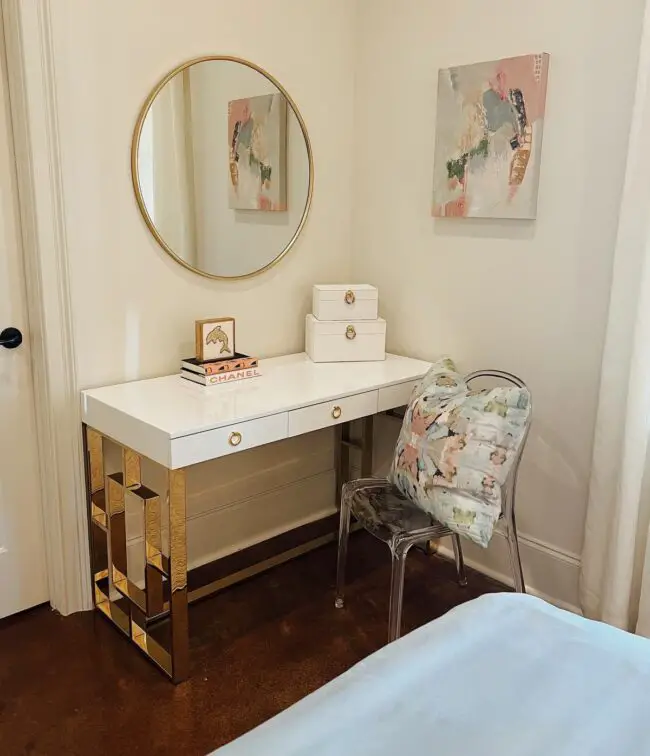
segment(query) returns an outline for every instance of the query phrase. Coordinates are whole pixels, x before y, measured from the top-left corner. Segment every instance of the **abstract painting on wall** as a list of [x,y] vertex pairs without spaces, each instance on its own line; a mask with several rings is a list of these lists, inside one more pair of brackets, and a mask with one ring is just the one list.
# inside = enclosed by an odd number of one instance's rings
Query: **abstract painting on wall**
[[515,218],[532,219],[536,217],[541,150],[548,74],[549,57],[546,53],[522,56],[439,70],[434,175],[433,215],[439,217]]
[[277,93],[229,101],[228,124],[230,167],[229,174],[229,208],[241,210],[286,211],[286,136],[287,114],[286,99],[281,93]]

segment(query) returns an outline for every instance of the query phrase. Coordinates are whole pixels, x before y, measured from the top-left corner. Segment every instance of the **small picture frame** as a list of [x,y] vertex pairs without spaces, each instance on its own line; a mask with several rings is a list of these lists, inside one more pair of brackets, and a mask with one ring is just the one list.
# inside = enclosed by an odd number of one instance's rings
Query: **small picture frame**
[[235,319],[230,317],[201,320],[195,322],[196,354],[197,361],[203,362],[226,359],[232,359],[235,354]]

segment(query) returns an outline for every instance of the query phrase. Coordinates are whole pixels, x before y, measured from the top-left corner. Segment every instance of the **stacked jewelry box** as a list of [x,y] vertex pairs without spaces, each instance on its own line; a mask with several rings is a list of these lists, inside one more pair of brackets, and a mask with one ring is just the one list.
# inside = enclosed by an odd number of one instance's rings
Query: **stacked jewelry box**
[[313,362],[334,362],[379,361],[385,360],[386,321],[378,316],[378,288],[365,284],[352,285],[314,285],[313,290],[313,313],[306,316],[306,351]]

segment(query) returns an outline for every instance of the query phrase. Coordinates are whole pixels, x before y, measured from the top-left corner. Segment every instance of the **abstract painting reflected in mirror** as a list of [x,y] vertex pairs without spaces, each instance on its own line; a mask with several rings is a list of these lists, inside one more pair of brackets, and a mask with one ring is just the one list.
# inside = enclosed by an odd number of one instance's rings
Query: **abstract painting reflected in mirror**
[[549,59],[548,54],[536,54],[444,69],[439,71],[435,154],[433,215],[440,217],[465,217],[534,219],[536,214]]
[[229,206],[234,209],[247,209],[278,212],[287,210],[286,197],[286,133],[287,113],[286,100],[283,95],[277,93],[232,101],[229,104],[228,132],[230,148],[230,181]]
[[305,125],[289,95],[276,80],[251,63],[232,58],[212,57],[184,64],[165,77],[148,98],[135,129],[132,159],[133,181],[139,207],[151,232],[164,249],[185,266],[211,277],[238,278],[254,274],[276,263],[292,246],[304,224],[311,200],[313,169],[311,151]]

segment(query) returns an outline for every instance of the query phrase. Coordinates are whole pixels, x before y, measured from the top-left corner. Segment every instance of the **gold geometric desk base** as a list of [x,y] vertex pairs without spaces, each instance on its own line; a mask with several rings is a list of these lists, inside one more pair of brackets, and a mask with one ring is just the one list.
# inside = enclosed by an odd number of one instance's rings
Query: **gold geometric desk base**
[[[164,492],[158,493],[142,484],[142,456],[85,425],[84,436],[89,523],[89,541],[94,605],[98,612],[113,623],[142,652],[176,684],[190,677],[188,603],[208,596],[228,586],[296,557],[335,539],[333,531],[268,557],[212,582],[197,586],[189,595],[186,529],[186,469],[165,470],[166,483]],[[360,444],[351,440],[349,422],[337,426],[336,467],[337,506],[342,483],[349,479],[351,449],[361,450],[361,472],[363,476],[371,475],[372,455],[373,417],[362,420],[362,436]],[[143,579],[135,581],[130,578],[127,551],[127,515],[140,517],[143,525],[144,563]],[[112,470],[107,462],[106,447],[109,443],[113,449]]]
[[[162,496],[142,485],[141,474],[142,460],[138,454],[107,439],[94,429],[85,427],[86,473],[89,510],[89,533],[92,579],[95,607],[176,683],[189,677],[189,651],[186,522],[186,470],[167,470],[167,487]],[[127,559],[126,514],[132,507],[140,508],[144,522],[144,542],[145,554],[144,587],[140,587],[128,578]],[[119,449],[122,469],[105,474],[105,445],[109,441]],[[165,531],[170,535],[163,545],[163,512],[166,516]]]

